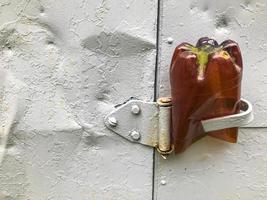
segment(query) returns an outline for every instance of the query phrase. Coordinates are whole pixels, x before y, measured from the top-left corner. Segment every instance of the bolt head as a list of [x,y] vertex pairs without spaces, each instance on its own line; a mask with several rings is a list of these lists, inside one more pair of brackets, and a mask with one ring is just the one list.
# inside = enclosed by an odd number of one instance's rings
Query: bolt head
[[116,118],[114,117],[108,117],[108,121],[109,125],[113,127],[117,126],[117,122],[118,123]]
[[137,115],[138,114],[140,113],[140,107],[137,105],[133,105],[131,109],[131,111],[132,113]]
[[167,39],[167,43],[170,44],[172,44],[174,40],[172,37],[168,37]]
[[130,135],[133,140],[138,141],[141,137],[140,133],[136,131],[132,131]]
[[166,185],[167,181],[166,183],[166,180],[162,180],[160,181],[161,185]]

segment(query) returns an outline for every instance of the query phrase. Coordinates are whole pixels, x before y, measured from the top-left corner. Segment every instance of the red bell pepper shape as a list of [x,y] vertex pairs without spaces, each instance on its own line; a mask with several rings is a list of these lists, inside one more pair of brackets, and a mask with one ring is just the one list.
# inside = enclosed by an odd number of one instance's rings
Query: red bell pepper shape
[[206,37],[199,39],[195,47],[187,43],[183,43],[176,47],[173,56],[170,69],[171,92],[172,100],[172,141],[176,153],[182,152],[191,144],[208,134],[208,135],[233,143],[237,142],[237,128],[231,128],[205,133],[201,124],[201,120],[238,113],[240,110],[240,87],[242,75],[242,57],[237,43],[231,40],[227,40],[219,45],[215,40]]

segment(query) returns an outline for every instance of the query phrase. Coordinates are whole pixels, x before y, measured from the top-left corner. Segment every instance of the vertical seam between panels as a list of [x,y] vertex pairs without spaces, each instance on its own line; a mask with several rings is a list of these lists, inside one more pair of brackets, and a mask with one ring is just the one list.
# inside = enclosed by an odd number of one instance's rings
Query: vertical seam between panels
[[[160,21],[161,15],[160,17],[161,11],[160,13],[161,7],[161,0],[158,0],[157,3],[157,10],[156,33],[156,54],[155,67],[155,71],[154,88],[154,101],[156,101],[158,97],[158,80],[159,66],[159,54],[160,44],[159,46],[160,38]],[[153,158],[152,175],[152,200],[156,200],[155,193],[155,170],[156,160],[155,162],[156,156],[156,152],[154,148],[153,150]]]

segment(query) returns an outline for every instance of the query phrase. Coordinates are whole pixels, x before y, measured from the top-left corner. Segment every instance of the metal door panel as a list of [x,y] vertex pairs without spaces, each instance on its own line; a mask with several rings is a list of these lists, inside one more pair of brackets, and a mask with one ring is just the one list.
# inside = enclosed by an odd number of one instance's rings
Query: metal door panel
[[267,151],[266,147],[267,141],[266,128],[255,128],[251,129],[241,129],[240,134],[239,143],[235,145],[231,144],[209,137],[204,138],[193,145],[185,152],[181,155],[171,156],[165,161],[161,157],[157,157],[156,162],[155,197],[158,200],[178,200],[182,199],[193,200],[240,200],[249,200],[253,199],[257,200],[266,199],[267,195],[267,188],[266,184],[267,176],[267,161],[266,157]]
[[[0,168],[0,199],[14,199],[18,200],[31,199],[53,199],[57,200],[78,199],[142,199],[146,200],[152,198],[152,176],[153,150],[139,145],[130,145],[127,141],[106,129],[103,122],[103,116],[112,110],[114,106],[132,96],[148,100],[153,100],[154,88],[157,2],[153,1],[81,1],[28,1],[1,1],[0,14],[1,29],[0,33],[1,53],[0,61],[2,70],[6,75],[1,77],[1,84],[5,89],[1,94],[2,102],[1,111],[7,104],[16,114],[6,112],[10,118],[1,115],[1,122],[11,124],[10,129],[4,128],[9,133],[7,144],[1,143],[1,147],[5,149],[3,161]],[[9,85],[10,81],[20,89],[15,90]],[[18,104],[8,100],[10,95]]]
[[159,96],[166,96],[170,95],[169,79],[169,67],[172,54],[176,45],[184,41],[194,44],[199,37],[206,36],[214,37],[220,42],[226,39],[231,38],[239,43],[243,54],[244,68],[242,95],[251,101],[254,107],[255,113],[255,119],[253,123],[248,125],[252,128],[244,128],[240,129],[239,140],[237,144],[230,144],[210,137],[206,137],[195,143],[181,155],[171,156],[165,161],[160,156],[156,156],[155,167],[155,199],[159,200],[170,199],[205,200],[210,199],[223,200],[227,199],[236,200],[267,199],[266,177],[267,161],[265,157],[267,140],[265,127],[266,125],[266,85],[264,80],[266,79],[265,41],[266,29],[267,25],[266,20],[266,1],[211,1],[207,0],[199,1],[185,1],[165,0],[161,1],[160,38],[159,67]]
[[[194,44],[200,37],[207,36],[212,37],[221,42],[227,39],[232,39],[239,43],[242,53],[244,66],[244,70],[242,84],[242,96],[246,97],[254,106],[255,120],[248,125],[251,127],[265,127],[267,124],[267,114],[266,109],[267,105],[266,96],[266,76],[267,72],[266,65],[266,36],[267,32],[266,13],[267,9],[266,0],[252,1],[241,0],[235,1],[228,0],[224,1],[199,0],[199,1],[192,0],[188,1],[184,0],[180,1],[171,0],[161,1],[160,40],[160,55],[159,59],[160,67],[160,95],[162,96],[170,94],[168,73],[170,62],[175,46],[185,41]],[[169,45],[168,40],[169,36],[173,39],[173,43]]]

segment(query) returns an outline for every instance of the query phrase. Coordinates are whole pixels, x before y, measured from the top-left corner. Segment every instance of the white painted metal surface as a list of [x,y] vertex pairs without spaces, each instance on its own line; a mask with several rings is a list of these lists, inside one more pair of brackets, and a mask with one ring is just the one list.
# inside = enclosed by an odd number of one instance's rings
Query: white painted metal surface
[[239,142],[235,145],[208,137],[199,141],[190,147],[187,151],[180,155],[171,155],[167,160],[157,157],[156,164],[155,199],[160,200],[178,200],[182,199],[191,200],[252,200],[265,200],[267,196],[267,190],[266,186],[267,176],[267,161],[266,157],[267,151],[267,130],[262,128],[255,128],[251,129],[241,129],[239,132]]
[[[131,199],[146,200],[152,198],[152,173],[153,153],[152,149],[137,145],[128,145],[127,141],[107,130],[104,125],[103,116],[112,110],[113,106],[131,96],[149,100],[153,100],[155,56],[157,3],[153,1],[142,0],[138,1],[112,1],[106,0],[98,1],[68,0],[64,1],[48,0],[0,0],[0,47],[1,117],[1,155],[5,153],[0,168],[0,200],[30,200],[74,200],[91,199],[120,200]],[[26,108],[21,107],[19,98],[23,97],[17,90],[23,90]],[[8,141],[6,136],[9,132]]]
[[211,137],[206,137],[197,142],[180,155],[170,157],[165,161],[159,156],[156,157],[155,166],[155,199],[160,200],[178,200],[182,199],[191,200],[263,200],[267,199],[267,161],[266,157],[267,151],[267,138],[266,119],[267,115],[266,110],[267,103],[266,98],[266,78],[267,70],[265,66],[267,64],[266,57],[266,44],[267,24],[266,20],[267,0],[241,0],[235,1],[227,0],[223,1],[201,0],[183,0],[179,1],[171,0],[163,0],[161,3],[160,25],[159,80],[159,96],[168,96],[170,92],[168,72],[173,51],[176,45],[185,41],[194,44],[199,37],[206,36],[213,37],[220,42],[226,39],[230,38],[238,42],[241,48],[243,55],[244,67],[242,95],[251,102],[255,111],[255,120],[248,126],[260,128],[243,128],[239,130],[239,139],[237,144],[230,144]]
[[[131,96],[149,101],[153,100],[156,48],[157,0],[125,0],[121,1],[111,0],[0,0],[0,135],[0,199],[7,200],[94,200],[146,200],[152,198],[153,154],[152,149],[132,144],[105,128],[102,117],[113,110],[113,106],[124,101]],[[214,1],[210,0],[161,0],[160,10],[159,71],[159,96],[166,96],[170,94],[168,77],[170,60],[176,44],[184,41],[195,43],[200,36],[211,36],[221,41],[227,38],[232,38],[240,44],[244,59],[243,96],[251,101],[256,111],[255,120],[251,126],[260,128],[241,129],[239,143],[235,145],[207,137],[194,144],[184,153],[178,156],[172,156],[165,160],[156,156],[154,199],[219,200],[259,200],[267,198],[267,168],[266,151],[267,139],[265,126],[267,122],[266,97],[266,38],[267,30],[266,13],[267,0]]]
[[[159,110],[159,106],[154,102],[145,102],[141,100],[132,99],[117,107],[113,111],[103,118],[106,126],[116,134],[121,136],[131,142],[135,142],[153,147],[158,146],[158,134]],[[131,110],[136,105],[140,110],[138,114],[134,114]],[[110,121],[113,117],[118,122],[114,126]],[[139,133],[139,137],[134,137],[134,135],[138,135]],[[163,122],[168,123],[168,120]]]
[[157,148],[158,152],[164,155],[171,153],[173,150],[171,147],[171,137],[170,139],[171,131],[170,132],[171,124],[171,98],[160,98],[155,102],[149,102],[136,99],[131,99],[121,104],[117,105],[115,109],[107,115],[105,116],[104,121],[106,127],[130,142],[138,143],[144,145]]
[[[219,43],[226,39],[231,39],[236,41],[240,46],[242,52],[244,67],[242,86],[242,96],[250,101],[253,105],[255,116],[255,120],[248,126],[253,127],[263,127],[267,126],[267,100],[266,93],[267,59],[266,53],[267,49],[266,34],[267,36],[267,24],[266,20],[267,4],[267,0],[226,0],[222,1],[202,0],[161,0],[160,38],[159,67],[160,75],[159,86],[160,96],[170,96],[169,77],[169,68],[170,62],[175,46],[185,41],[194,44],[201,37],[208,36],[216,39]],[[170,37],[173,41],[169,42]]]

